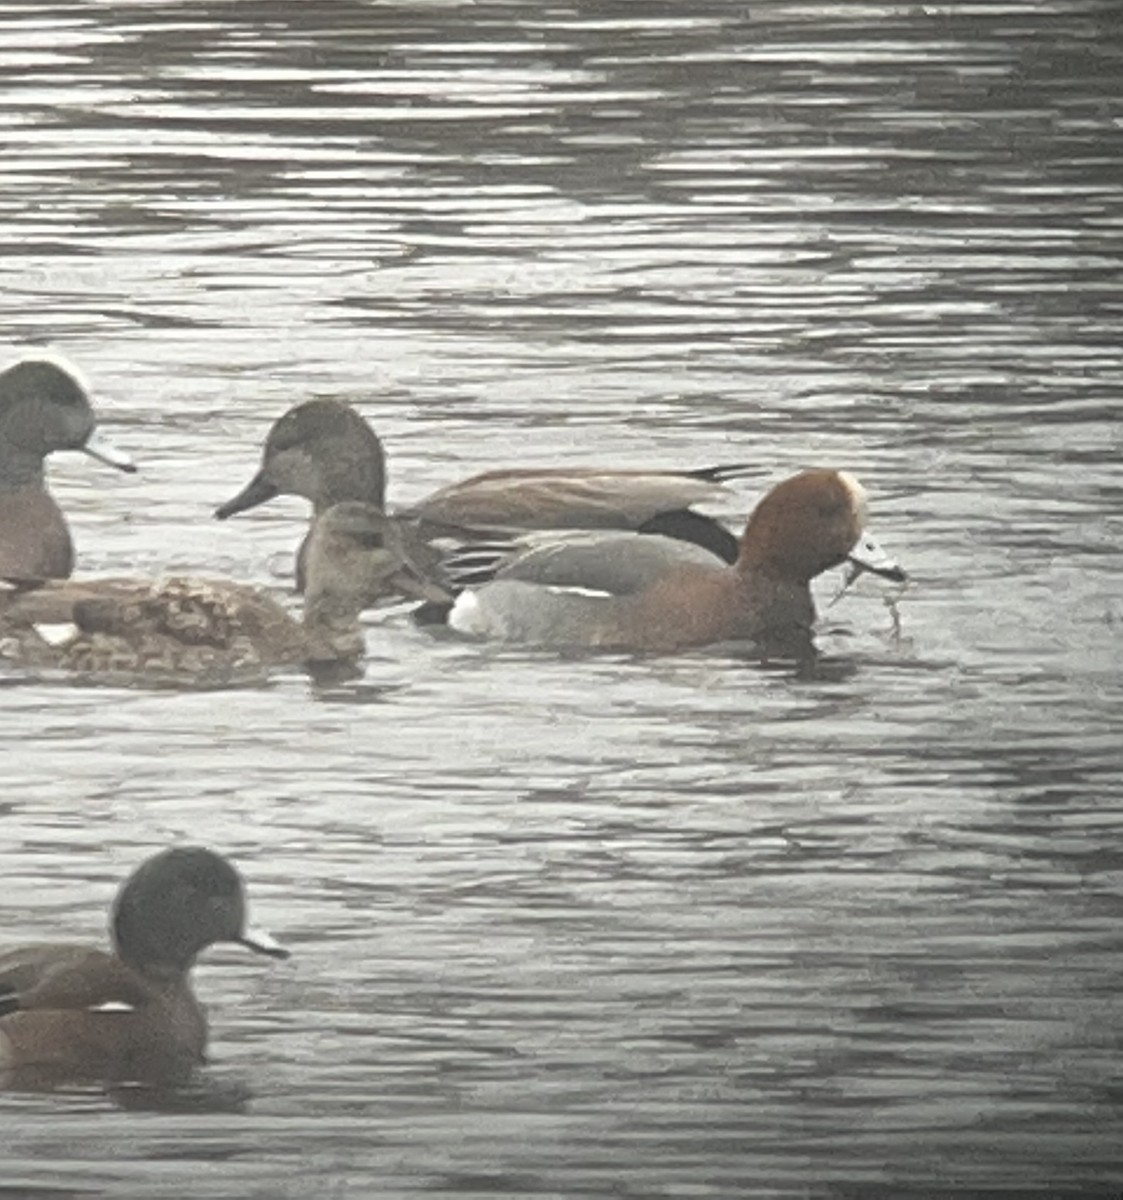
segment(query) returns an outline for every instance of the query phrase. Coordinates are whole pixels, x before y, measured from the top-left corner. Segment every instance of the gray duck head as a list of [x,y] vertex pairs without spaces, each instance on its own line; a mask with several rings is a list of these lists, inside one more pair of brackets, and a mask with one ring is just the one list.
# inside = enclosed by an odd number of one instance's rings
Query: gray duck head
[[130,459],[95,431],[95,417],[86,389],[71,370],[48,358],[23,360],[0,372],[0,453],[5,457],[19,457],[39,463],[53,451],[78,450],[121,470],[131,472],[137,470]]
[[308,498],[318,513],[338,502],[354,500],[383,507],[385,490],[385,459],[381,442],[371,426],[351,406],[336,400],[310,400],[291,409],[275,422],[265,441],[261,466],[251,481],[239,493],[214,511],[220,521],[259,505],[281,494]]
[[138,867],[122,886],[113,907],[111,921],[113,940],[117,953],[124,962],[143,973],[181,975],[190,969],[200,951],[217,942],[235,942],[259,953],[284,959],[289,953],[266,934],[248,929],[242,879],[231,863],[217,853],[201,847],[176,847],[154,855]]

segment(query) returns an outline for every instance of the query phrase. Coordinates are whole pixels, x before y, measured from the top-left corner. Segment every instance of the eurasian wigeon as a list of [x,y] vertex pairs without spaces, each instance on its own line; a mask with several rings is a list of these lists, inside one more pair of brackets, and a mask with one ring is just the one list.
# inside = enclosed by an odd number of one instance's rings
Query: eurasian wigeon
[[867,494],[855,478],[842,470],[807,470],[776,485],[757,504],[740,539],[737,560],[728,565],[701,548],[658,536],[566,534],[534,539],[531,547],[519,550],[490,583],[463,591],[447,617],[450,627],[467,635],[555,647],[581,647],[625,651],[668,651],[732,640],[747,640],[780,652],[799,652],[810,642],[815,616],[809,584],[820,573],[848,561],[857,568],[902,582],[904,574],[864,532]]

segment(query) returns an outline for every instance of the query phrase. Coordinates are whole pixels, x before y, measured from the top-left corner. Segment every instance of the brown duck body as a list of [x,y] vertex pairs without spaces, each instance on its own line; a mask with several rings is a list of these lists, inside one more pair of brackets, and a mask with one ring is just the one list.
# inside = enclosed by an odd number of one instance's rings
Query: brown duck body
[[0,1018],[0,1066],[31,1068],[44,1075],[74,1075],[106,1079],[177,1080],[185,1077],[204,1060],[208,1029],[205,1013],[183,976],[173,973],[148,975],[127,965],[118,956],[99,949],[77,945],[35,945],[0,955],[0,981],[9,994],[18,995],[20,1008]]
[[36,483],[4,488],[0,485],[0,568],[5,576],[24,579],[49,578],[63,579],[70,576],[74,562],[73,544],[69,528],[61,510],[42,480]]
[[208,1034],[206,1017],[192,990],[190,976],[198,954],[217,942],[233,942],[271,957],[287,957],[287,952],[266,934],[247,928],[244,890],[238,871],[223,857],[202,847],[177,847],[158,853],[139,866],[120,888],[111,913],[112,947],[109,951],[77,944],[29,945],[0,954],[0,1073],[6,1081],[37,1083],[73,1078],[170,1083],[184,1080],[204,1058]]
[[74,556],[71,536],[65,517],[46,486],[45,458],[59,450],[78,450],[127,472],[136,470],[127,458],[95,434],[95,416],[85,389],[71,369],[51,359],[27,359],[0,371],[0,577],[28,579],[68,577],[73,569]]
[[808,470],[779,483],[758,503],[745,528],[736,562],[726,565],[705,550],[664,538],[624,534],[568,536],[531,545],[498,570],[496,580],[462,593],[451,610],[448,624],[465,634],[548,646],[662,652],[729,641],[753,641],[767,654],[802,656],[810,651],[815,612],[809,584],[818,574],[844,562],[900,580],[904,575],[863,533],[866,514],[865,490],[846,471]]

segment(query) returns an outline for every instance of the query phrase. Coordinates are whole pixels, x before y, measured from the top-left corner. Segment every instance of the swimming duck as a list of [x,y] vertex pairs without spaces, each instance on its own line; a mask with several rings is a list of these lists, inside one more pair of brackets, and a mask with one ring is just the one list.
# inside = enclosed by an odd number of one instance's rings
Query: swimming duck
[[73,545],[67,522],[46,486],[44,459],[57,450],[78,450],[122,471],[134,472],[133,462],[95,430],[95,417],[85,388],[70,368],[51,358],[22,360],[0,372],[0,575],[9,578],[68,578],[73,568]]
[[267,934],[246,927],[244,887],[236,868],[218,853],[199,847],[177,847],[160,852],[140,865],[121,887],[111,910],[111,951],[75,944],[39,944],[0,953],[0,1077],[34,1071],[37,1077],[86,1078],[114,1081],[165,1082],[183,1080],[204,1058],[208,1033],[205,1013],[192,991],[190,973],[199,954],[215,943],[230,942],[267,956],[286,959],[289,953]]
[[[529,529],[624,529],[663,534],[704,545],[730,563],[737,557],[737,539],[718,522],[694,510],[693,505],[729,498],[724,481],[747,472],[745,466],[734,464],[690,471],[520,468],[489,471],[447,486],[392,514],[402,523],[408,554],[423,571],[437,571],[438,555],[426,545],[438,537],[466,538]],[[385,507],[385,457],[379,438],[361,415],[347,404],[333,400],[315,400],[296,405],[277,420],[267,435],[260,469],[242,491],[214,511],[217,519],[224,520],[281,494],[299,495],[311,501],[314,513],[339,500],[359,500]],[[303,548],[297,562],[298,589],[303,583]]]
[[152,580],[110,579],[18,585],[0,597],[0,660],[27,667],[64,669],[95,681],[177,682],[210,685],[258,678],[273,668],[303,664],[311,669],[355,662],[365,650],[359,614],[385,593],[408,594],[423,599],[448,599],[444,593],[419,577],[404,559],[396,529],[376,507],[349,501],[327,509],[314,522],[308,548],[308,580],[302,622],[295,621],[275,599],[249,586],[225,580],[179,577]]
[[807,470],[776,485],[756,506],[740,539],[736,561],[728,565],[702,548],[659,536],[573,533],[536,538],[500,569],[494,581],[461,592],[447,618],[450,627],[468,635],[556,647],[580,647],[625,651],[670,651],[731,640],[751,640],[772,651],[801,654],[810,644],[815,615],[809,584],[819,573],[844,563],[901,582],[905,574],[865,532],[867,493],[847,471]]

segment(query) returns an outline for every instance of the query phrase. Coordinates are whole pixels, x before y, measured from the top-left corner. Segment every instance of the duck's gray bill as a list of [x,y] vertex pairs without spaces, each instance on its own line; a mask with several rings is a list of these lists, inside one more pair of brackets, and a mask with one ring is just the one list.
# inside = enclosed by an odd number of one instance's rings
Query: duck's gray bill
[[216,508],[213,516],[219,520],[223,520],[271,500],[278,495],[278,489],[259,472],[245,488],[229,501]]
[[95,430],[80,449],[89,456],[113,468],[129,473],[135,473],[137,468],[131,457],[117,447],[100,431]]
[[291,952],[281,945],[269,934],[263,930],[250,928],[246,930],[238,940],[240,944],[255,952],[281,959],[287,959]]
[[848,561],[857,569],[857,573],[869,572],[891,581],[902,583],[907,581],[908,576],[895,560],[883,550],[881,546],[870,535],[863,535],[848,557]]

